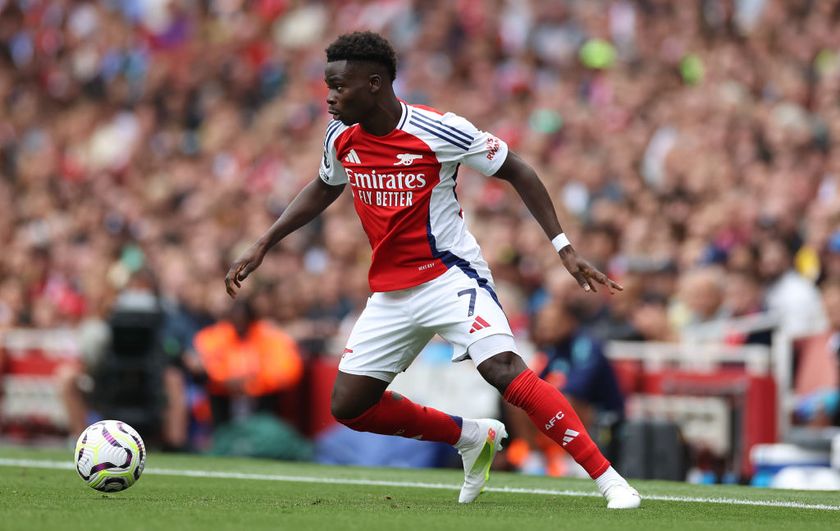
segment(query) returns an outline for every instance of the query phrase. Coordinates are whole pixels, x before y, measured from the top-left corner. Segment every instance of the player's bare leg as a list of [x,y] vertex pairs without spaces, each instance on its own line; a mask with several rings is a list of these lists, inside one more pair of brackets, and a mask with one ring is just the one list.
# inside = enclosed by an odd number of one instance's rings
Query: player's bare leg
[[459,497],[459,503],[471,503],[480,493],[489,477],[489,470],[496,452],[501,448],[501,442],[507,435],[504,425],[496,419],[465,419],[447,414],[435,409],[416,404],[401,395],[385,390],[390,383],[373,377],[339,372],[333,390],[331,406],[333,415],[338,421],[355,430],[447,443],[456,446],[464,461],[465,479]]
[[164,442],[169,448],[182,450],[186,448],[188,441],[189,411],[184,378],[180,370],[170,366],[164,369],[163,380],[166,397],[166,406],[164,410],[162,431]]
[[390,382],[367,376],[351,374],[339,371],[334,384],[331,399],[331,413],[340,422],[345,423],[360,416],[380,401]]
[[61,399],[67,411],[68,423],[68,428],[70,435],[70,440],[73,441],[83,432],[87,425],[87,405],[86,407],[84,396],[79,384],[81,378],[85,376],[80,366],[72,364],[66,364],[59,367],[56,373],[56,383],[59,390]]
[[482,377],[501,392],[506,401],[524,410],[538,429],[563,447],[590,475],[607,501],[609,509],[631,509],[640,507],[641,497],[609,463],[589,436],[579,418],[562,393],[529,370],[522,359],[516,353],[506,352],[483,360],[477,368]]

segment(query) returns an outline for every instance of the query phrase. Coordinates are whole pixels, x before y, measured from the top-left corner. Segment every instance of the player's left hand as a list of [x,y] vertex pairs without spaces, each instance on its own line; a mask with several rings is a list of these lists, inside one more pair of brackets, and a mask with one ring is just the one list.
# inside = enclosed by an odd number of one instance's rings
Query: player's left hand
[[609,278],[602,272],[593,266],[586,260],[578,255],[570,244],[559,251],[559,255],[564,265],[571,275],[576,279],[578,283],[585,291],[597,292],[596,284],[601,284],[607,287],[611,295],[617,291],[623,291],[623,287]]
[[268,249],[259,242],[256,242],[239,257],[230,267],[225,279],[226,291],[231,298],[235,298],[237,293],[237,289],[241,288],[241,283],[255,270],[260,266]]

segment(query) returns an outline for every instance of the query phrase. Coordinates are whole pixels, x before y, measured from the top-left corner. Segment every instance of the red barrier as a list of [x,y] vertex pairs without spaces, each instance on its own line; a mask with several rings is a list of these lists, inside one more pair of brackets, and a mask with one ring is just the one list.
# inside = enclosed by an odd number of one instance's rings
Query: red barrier
[[314,437],[337,423],[330,412],[330,400],[332,389],[338,370],[338,358],[330,357],[322,357],[311,360],[308,373],[308,404],[309,423],[306,431],[307,435]]
[[613,361],[620,385],[625,394],[670,395],[705,397],[717,397],[725,399],[734,413],[733,417],[736,421],[734,439],[738,447],[736,460],[740,463],[739,472],[744,476],[749,476],[753,473],[749,458],[749,451],[755,444],[776,442],[777,426],[777,398],[776,385],[772,376],[756,376],[739,369],[723,369],[709,373],[699,373],[666,369],[661,371],[645,373],[640,362],[632,360]]

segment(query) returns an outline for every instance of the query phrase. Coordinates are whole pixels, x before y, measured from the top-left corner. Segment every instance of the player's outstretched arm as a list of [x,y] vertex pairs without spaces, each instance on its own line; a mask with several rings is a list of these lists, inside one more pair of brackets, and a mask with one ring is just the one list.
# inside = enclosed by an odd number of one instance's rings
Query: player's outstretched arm
[[[517,155],[510,151],[505,161],[494,176],[503,180],[510,182],[531,213],[541,226],[548,237],[552,240],[563,232],[552,201],[544,185],[534,170]],[[584,290],[596,292],[596,283],[606,286],[612,294],[616,290],[623,290],[622,286],[613,281],[583,258],[579,256],[571,245],[567,245],[558,252],[566,268]]]
[[243,281],[261,264],[266,253],[276,244],[289,234],[308,223],[322,212],[340,196],[345,185],[334,186],[325,183],[319,178],[315,178],[312,182],[302,189],[271,227],[231,265],[225,279],[227,293],[234,299]]

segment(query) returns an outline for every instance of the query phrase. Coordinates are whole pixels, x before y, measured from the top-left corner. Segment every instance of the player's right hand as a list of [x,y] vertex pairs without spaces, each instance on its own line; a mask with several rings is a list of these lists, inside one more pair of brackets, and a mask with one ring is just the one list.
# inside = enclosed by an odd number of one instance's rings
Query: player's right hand
[[266,252],[262,245],[257,242],[244,252],[230,267],[225,279],[226,291],[231,298],[235,298],[237,293],[237,289],[241,288],[241,282],[245,280],[262,262]]

